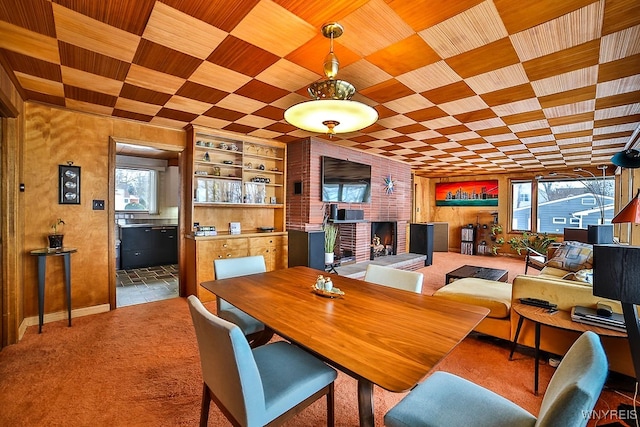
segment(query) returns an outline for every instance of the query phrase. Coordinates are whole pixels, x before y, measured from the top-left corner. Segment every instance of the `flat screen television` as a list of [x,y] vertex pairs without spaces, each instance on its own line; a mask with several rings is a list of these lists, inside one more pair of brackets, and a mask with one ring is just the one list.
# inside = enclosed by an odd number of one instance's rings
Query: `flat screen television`
[[322,156],[322,202],[329,202],[360,203],[369,203],[371,198],[371,166],[346,160],[338,159],[326,156]]

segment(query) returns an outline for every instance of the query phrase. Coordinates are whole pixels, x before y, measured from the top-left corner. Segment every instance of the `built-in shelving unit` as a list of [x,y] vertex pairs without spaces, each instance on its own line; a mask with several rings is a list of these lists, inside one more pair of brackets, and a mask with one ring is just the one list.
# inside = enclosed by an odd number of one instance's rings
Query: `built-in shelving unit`
[[[204,301],[210,301],[215,297],[198,284],[214,278],[213,259],[238,257],[252,255],[264,255],[268,270],[286,267],[287,257],[287,234],[285,230],[286,182],[286,144],[275,141],[200,127],[190,126],[188,132],[185,165],[189,179],[185,180],[185,194],[191,198],[190,208],[185,211],[186,223],[191,227],[215,228],[215,235],[198,236],[188,229],[185,238],[187,294],[194,294]],[[232,235],[229,231],[231,222],[240,223],[240,233]]]

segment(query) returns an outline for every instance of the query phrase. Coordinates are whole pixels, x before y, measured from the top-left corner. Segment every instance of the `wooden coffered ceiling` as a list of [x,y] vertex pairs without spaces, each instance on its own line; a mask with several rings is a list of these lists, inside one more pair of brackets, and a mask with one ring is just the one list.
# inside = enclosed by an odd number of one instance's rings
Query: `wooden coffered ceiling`
[[311,135],[288,124],[283,118],[285,108],[308,99],[306,87],[322,77],[322,63],[330,44],[319,32],[324,22],[338,21],[345,27],[344,35],[336,40],[335,51],[342,64],[338,77],[354,84],[358,91],[354,99],[375,107],[380,120],[362,131],[335,136],[334,143],[408,162],[419,175],[430,176],[516,172],[610,163],[611,156],[625,147],[640,123],[640,1],[636,0],[347,0],[215,0],[122,0],[100,1],[50,0],[0,0],[0,60],[26,100],[180,129],[189,123],[288,142]]

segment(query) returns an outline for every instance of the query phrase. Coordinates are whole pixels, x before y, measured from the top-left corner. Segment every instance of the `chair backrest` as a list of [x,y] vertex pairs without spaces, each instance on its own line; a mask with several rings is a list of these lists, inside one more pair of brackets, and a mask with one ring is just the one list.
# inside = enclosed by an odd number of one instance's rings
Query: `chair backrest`
[[418,272],[402,270],[373,264],[369,264],[366,270],[364,279],[365,281],[378,284],[405,290],[421,293],[423,281],[423,274]]
[[585,426],[589,418],[589,413],[593,408],[603,388],[608,372],[608,366],[607,359],[598,335],[592,332],[584,332],[571,347],[564,357],[553,376],[548,386],[542,402],[536,426]]
[[[266,266],[264,258],[261,254],[257,256],[251,256],[234,258],[220,259],[214,260],[214,269],[215,279],[222,279],[235,277],[258,273],[266,272]],[[233,306],[227,302],[217,297],[217,306],[218,310],[230,309]]]
[[237,326],[212,314],[205,308],[197,297],[192,295],[188,297],[189,306],[196,334],[199,350],[203,379],[213,394],[230,413],[233,417],[244,425],[259,425],[265,415],[265,401],[262,381],[251,349],[241,329]]

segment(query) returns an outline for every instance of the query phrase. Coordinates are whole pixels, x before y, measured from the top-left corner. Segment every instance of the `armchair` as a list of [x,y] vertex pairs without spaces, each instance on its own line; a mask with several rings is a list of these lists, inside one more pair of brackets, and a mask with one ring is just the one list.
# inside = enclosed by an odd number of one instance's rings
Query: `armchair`
[[544,268],[547,261],[547,254],[543,254],[531,248],[526,248],[525,262],[526,264],[524,274],[527,274],[529,267],[533,268],[537,270],[541,270]]

